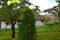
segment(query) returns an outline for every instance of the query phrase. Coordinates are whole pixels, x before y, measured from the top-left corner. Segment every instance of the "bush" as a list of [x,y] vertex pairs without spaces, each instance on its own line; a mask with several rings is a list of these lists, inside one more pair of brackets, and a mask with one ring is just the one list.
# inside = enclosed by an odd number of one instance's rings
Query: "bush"
[[35,20],[34,11],[30,9],[28,7],[24,9],[24,13],[22,21],[20,26],[19,26],[18,39],[19,40],[36,40],[34,39],[35,35]]

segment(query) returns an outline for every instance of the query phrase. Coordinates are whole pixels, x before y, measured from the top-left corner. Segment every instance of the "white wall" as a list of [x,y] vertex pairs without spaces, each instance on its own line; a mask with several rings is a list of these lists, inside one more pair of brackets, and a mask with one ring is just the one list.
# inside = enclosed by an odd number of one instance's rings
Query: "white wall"
[[[11,27],[11,25],[6,25],[4,21],[2,21],[1,24],[1,29],[6,29],[4,28],[10,29]],[[41,26],[45,24],[40,21],[36,21],[35,25],[37,26]],[[15,25],[15,28],[17,28],[18,24],[17,22]]]
[[35,25],[37,26],[41,26],[45,24],[40,21],[36,21]]

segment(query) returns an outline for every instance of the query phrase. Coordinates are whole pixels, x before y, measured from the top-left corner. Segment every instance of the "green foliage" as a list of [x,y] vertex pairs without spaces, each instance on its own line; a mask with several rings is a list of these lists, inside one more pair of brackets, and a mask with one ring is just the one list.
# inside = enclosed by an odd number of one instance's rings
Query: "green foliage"
[[4,8],[0,8],[0,14],[3,19],[5,17],[3,16],[7,14],[7,12],[5,8]]
[[30,9],[28,7],[24,9],[24,13],[21,24],[19,27],[18,38],[18,40],[33,40],[35,35],[35,20],[34,11]]
[[9,0],[1,0],[3,1],[3,5],[6,6],[7,6],[7,1]]
[[38,30],[37,31],[39,30],[41,32],[51,32],[56,31],[60,31],[60,22],[52,22],[54,23],[49,23],[43,26],[37,27]]
[[58,2],[60,2],[60,0],[55,0]]
[[12,8],[17,8],[17,6],[13,6],[18,4],[11,4],[11,5],[4,7],[4,5],[1,9],[0,7],[0,15],[3,21],[4,20],[5,20],[7,24],[11,23],[12,19],[16,21],[17,19],[18,21],[21,14],[20,11],[21,13],[20,9],[15,9],[15,10]]

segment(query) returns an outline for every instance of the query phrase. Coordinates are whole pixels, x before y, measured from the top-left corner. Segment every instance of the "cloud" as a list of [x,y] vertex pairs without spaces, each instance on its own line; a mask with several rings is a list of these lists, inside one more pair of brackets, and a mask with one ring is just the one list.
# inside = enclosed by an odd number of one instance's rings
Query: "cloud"
[[[29,0],[32,4],[40,6],[40,9],[43,10],[50,8],[57,5],[57,3],[53,1],[51,2],[47,0]],[[30,7],[33,8],[33,7],[34,6]]]

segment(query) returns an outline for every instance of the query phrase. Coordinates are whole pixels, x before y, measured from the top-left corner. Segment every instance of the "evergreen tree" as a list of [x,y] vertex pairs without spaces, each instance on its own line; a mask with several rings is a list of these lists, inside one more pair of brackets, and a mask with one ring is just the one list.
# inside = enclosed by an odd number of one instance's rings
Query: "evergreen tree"
[[36,40],[34,39],[35,35],[35,31],[36,33],[35,28],[35,20],[34,11],[32,10],[27,7],[27,8],[24,9],[24,13],[21,24],[20,23],[18,35],[18,40]]

